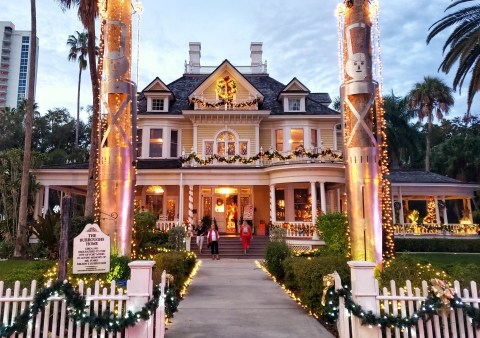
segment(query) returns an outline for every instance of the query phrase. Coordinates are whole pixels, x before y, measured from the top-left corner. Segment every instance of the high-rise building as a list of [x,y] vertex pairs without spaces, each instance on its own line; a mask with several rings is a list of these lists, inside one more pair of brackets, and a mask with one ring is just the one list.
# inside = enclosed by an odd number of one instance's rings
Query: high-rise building
[[[29,59],[31,54],[31,32],[27,31],[15,30],[15,26],[12,22],[4,21],[0,21],[0,39],[1,43],[0,64],[0,109],[6,107],[17,107],[20,102],[27,97],[28,93],[29,63]],[[38,37],[37,40],[37,54],[36,63],[38,63]],[[35,75],[35,85],[36,83],[36,73]]]

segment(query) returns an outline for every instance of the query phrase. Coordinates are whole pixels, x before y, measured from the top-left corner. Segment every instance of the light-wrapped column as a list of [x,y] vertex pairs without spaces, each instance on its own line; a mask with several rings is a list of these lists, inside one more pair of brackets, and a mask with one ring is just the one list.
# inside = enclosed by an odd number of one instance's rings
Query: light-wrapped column
[[123,255],[130,255],[133,218],[133,204],[135,180],[135,140],[132,136],[132,121],[136,121],[136,86],[130,81],[131,75],[131,45],[132,41],[131,30],[131,1],[109,0],[106,8],[100,8],[105,23],[104,28],[104,53],[103,58],[104,70],[101,88],[102,116],[102,133],[100,147],[100,224],[103,231],[116,240],[119,252]]
[[188,212],[188,221],[191,225],[193,222],[193,185],[189,185],[189,189]]
[[344,80],[341,90],[342,111],[344,119],[346,178],[346,188],[348,204],[348,215],[351,235],[352,255],[353,260],[374,262],[378,264],[382,264],[382,234],[381,211],[379,196],[379,186],[381,179],[379,164],[380,157],[377,139],[373,132],[374,128],[375,118],[372,107],[375,99],[375,83],[372,76],[371,24],[369,14],[369,2],[364,0],[353,0],[346,3],[343,42],[345,47],[344,64]]

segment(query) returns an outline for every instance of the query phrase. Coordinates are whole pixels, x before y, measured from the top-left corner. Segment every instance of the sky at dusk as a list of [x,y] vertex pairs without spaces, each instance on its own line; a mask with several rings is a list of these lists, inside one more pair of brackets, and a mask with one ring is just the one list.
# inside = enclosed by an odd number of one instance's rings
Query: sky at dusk
[[[255,41],[263,42],[263,58],[268,61],[268,71],[270,76],[286,84],[295,76],[313,92],[328,92],[332,98],[339,96],[339,75],[337,40],[337,25],[334,12],[339,0],[251,0],[233,1],[209,0],[198,1],[178,0],[172,1],[142,0],[144,11],[140,18],[140,35],[139,90],[143,89],[157,76],[168,84],[182,75],[184,71],[184,61],[188,59],[188,43],[194,40],[202,43],[201,65],[217,66],[226,58],[235,66],[250,65],[250,42]],[[438,76],[451,86],[453,75],[436,72],[442,60],[442,47],[447,34],[439,35],[428,47],[425,42],[429,26],[445,15],[445,9],[452,0],[427,0],[403,1],[381,0],[380,23],[384,86],[385,93],[393,92],[398,96],[405,96],[416,82],[422,81],[424,76]],[[68,36],[83,29],[77,18],[76,9],[63,13],[55,0],[37,0],[37,29],[40,45],[36,99],[41,113],[56,107],[66,107],[72,115],[76,115],[76,99],[78,75],[78,64],[68,61],[68,48],[66,44]],[[0,21],[12,21],[18,30],[30,30],[30,0],[5,1],[0,0]],[[466,86],[461,94],[455,93],[455,105],[450,116],[462,116],[466,111]],[[81,106],[92,104],[88,70],[83,73]],[[134,27],[133,58],[136,62],[138,15],[133,16]],[[480,110],[477,97],[471,113],[477,114]],[[132,79],[136,80],[135,63],[132,67]],[[84,111],[81,116],[86,119],[87,115]]]

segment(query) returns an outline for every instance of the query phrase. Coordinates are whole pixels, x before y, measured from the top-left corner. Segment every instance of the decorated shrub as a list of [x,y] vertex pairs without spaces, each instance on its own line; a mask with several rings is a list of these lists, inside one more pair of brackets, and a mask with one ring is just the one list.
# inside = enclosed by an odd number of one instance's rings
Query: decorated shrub
[[288,246],[285,241],[274,241],[268,243],[266,247],[265,259],[265,263],[267,268],[269,272],[279,280],[283,280],[284,276],[283,262],[286,258],[290,256],[290,250]]
[[177,250],[184,250],[185,248],[185,237],[186,233],[185,228],[181,226],[171,228],[168,232],[168,246],[170,249]]
[[337,212],[338,213],[328,213],[318,217],[317,222],[317,227],[323,234],[323,238],[327,246],[328,251],[335,254],[346,256],[349,254],[348,224],[347,216],[345,214]]
[[196,257],[194,253],[183,251],[169,251],[165,250],[155,255],[153,259],[155,262],[153,273],[153,280],[154,284],[159,284],[161,281],[161,275],[164,270],[174,278],[169,281],[169,285],[175,292],[178,295],[183,285],[194,266],[196,261]]
[[349,282],[350,278],[349,269],[346,258],[341,256],[320,256],[311,258],[297,257],[291,257],[286,259],[283,264],[285,273],[285,278],[284,282],[286,287],[296,292],[304,305],[314,312],[322,312],[323,308],[321,302],[323,294],[323,277],[336,271],[340,274],[342,281]]

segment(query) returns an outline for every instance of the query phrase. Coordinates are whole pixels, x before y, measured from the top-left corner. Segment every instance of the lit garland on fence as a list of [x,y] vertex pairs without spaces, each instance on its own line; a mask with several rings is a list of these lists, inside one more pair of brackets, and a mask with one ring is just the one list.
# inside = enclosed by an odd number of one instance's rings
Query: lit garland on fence
[[329,149],[325,149],[318,153],[311,153],[304,150],[306,149],[300,148],[285,156],[276,150],[270,150],[265,152],[261,151],[257,155],[247,158],[237,154],[227,157],[222,156],[215,154],[202,159],[194,152],[180,158],[182,163],[186,163],[193,160],[201,165],[211,164],[215,160],[219,162],[231,164],[237,162],[243,164],[250,164],[258,160],[266,160],[279,159],[284,161],[293,159],[296,157],[306,157],[312,159],[316,159],[322,157],[326,157],[326,160],[333,162],[338,161],[343,159],[343,154],[338,151],[333,151]]
[[219,102],[212,103],[196,98],[191,98],[190,101],[191,103],[199,105],[203,107],[204,108],[218,108],[223,107],[227,105],[233,108],[246,108],[254,106],[260,102],[260,99],[258,98],[244,102],[236,103],[229,100],[222,99],[221,98]]
[[38,313],[44,310],[49,298],[53,296],[64,295],[67,307],[68,315],[74,322],[81,324],[88,324],[91,328],[108,332],[119,332],[130,326],[134,326],[141,320],[148,321],[160,304],[161,292],[158,286],[154,286],[152,297],[139,311],[134,312],[130,311],[126,312],[125,317],[115,318],[113,312],[106,310],[100,315],[90,315],[90,310],[87,305],[86,298],[75,290],[72,284],[57,281],[51,286],[38,291],[33,300],[31,305],[15,318],[13,325],[0,324],[0,337],[9,337],[17,333],[25,333],[32,318],[36,317]]
[[[404,329],[416,325],[421,320],[426,320],[431,319],[433,315],[445,310],[462,309],[467,316],[471,318],[471,323],[476,329],[480,329],[480,310],[471,305],[463,303],[462,299],[452,293],[450,297],[446,291],[441,288],[441,284],[437,283],[438,280],[432,280],[432,286],[431,294],[420,304],[420,309],[408,317],[384,315],[377,316],[371,311],[366,311],[358,304],[353,301],[351,293],[347,286],[334,291],[334,286],[330,288],[327,295],[327,304],[324,311],[324,317],[332,323],[338,320],[339,297],[343,297],[346,310],[352,315],[360,319],[361,325],[377,326],[384,328],[395,328]],[[441,293],[435,287],[442,289]]]

